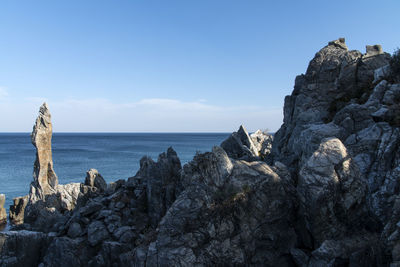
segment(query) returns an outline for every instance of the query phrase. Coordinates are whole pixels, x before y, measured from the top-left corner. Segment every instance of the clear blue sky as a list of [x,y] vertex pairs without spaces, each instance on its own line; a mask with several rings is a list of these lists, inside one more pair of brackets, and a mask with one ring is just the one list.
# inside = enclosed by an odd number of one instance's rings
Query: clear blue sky
[[335,38],[344,37],[349,48],[365,52],[365,44],[382,44],[385,51],[392,53],[400,44],[400,1],[237,1],[233,0],[172,1],[1,1],[0,7],[0,131],[30,131],[40,103],[46,99],[52,112],[54,131],[233,131],[242,123],[250,130],[261,128],[278,129],[282,121],[283,96],[291,93],[295,76],[305,72],[308,62],[318,50]]

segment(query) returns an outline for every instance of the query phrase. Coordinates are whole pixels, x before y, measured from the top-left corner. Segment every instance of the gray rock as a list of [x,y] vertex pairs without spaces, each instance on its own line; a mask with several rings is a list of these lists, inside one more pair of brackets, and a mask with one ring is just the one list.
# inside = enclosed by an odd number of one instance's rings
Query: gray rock
[[109,234],[104,224],[100,221],[93,221],[88,227],[88,241],[91,246],[95,246],[97,245],[109,237]]
[[140,168],[134,179],[143,181],[145,183],[147,203],[147,210],[152,225],[156,226],[167,210],[172,204],[182,189],[180,174],[181,170],[181,163],[176,153],[172,148],[168,148],[167,152],[159,155],[157,163],[148,157],[143,157],[140,161]]
[[[221,143],[221,147],[225,150],[229,157],[236,159],[246,159],[248,160],[259,156],[259,151],[256,146],[255,146],[246,129],[241,125],[238,131],[231,134],[232,135]],[[255,135],[255,141],[257,138]],[[261,142],[265,140],[263,138],[262,141]],[[262,147],[262,143],[260,146]]]
[[107,189],[107,184],[104,179],[99,172],[95,169],[91,169],[86,172],[85,185],[92,186],[90,187],[95,187],[101,191],[106,191]]
[[347,226],[357,227],[362,220],[360,218],[367,215],[365,204],[366,184],[361,181],[358,168],[354,163],[348,153],[345,147],[339,139],[335,138],[328,138],[323,140],[320,146],[313,154],[301,170],[297,188],[302,209],[301,212],[304,216],[308,226],[308,230],[312,235],[317,245],[321,244],[324,240],[333,238],[344,237],[348,231]]
[[105,207],[100,203],[96,201],[91,201],[85,206],[80,209],[80,213],[84,216],[87,216],[99,211],[103,208]]
[[74,238],[79,237],[82,233],[82,229],[80,224],[76,222],[73,222],[69,227],[67,234],[69,237]]
[[23,231],[9,231],[5,232],[0,232],[0,266],[36,266],[40,264],[41,258],[41,251],[48,246],[49,242],[51,241],[51,237],[45,234],[37,232]]

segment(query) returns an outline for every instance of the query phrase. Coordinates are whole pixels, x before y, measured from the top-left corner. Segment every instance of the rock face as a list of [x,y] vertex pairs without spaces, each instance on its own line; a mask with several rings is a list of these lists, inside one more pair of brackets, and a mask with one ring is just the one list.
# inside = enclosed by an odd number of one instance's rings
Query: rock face
[[366,183],[360,179],[358,167],[351,158],[342,142],[336,138],[323,139],[319,147],[312,155],[300,171],[297,189],[302,208],[300,213],[304,216],[308,227],[308,231],[311,232],[315,242],[319,247],[325,240],[342,237],[342,238],[355,232],[356,229],[360,229],[359,218],[363,217],[366,223],[368,215],[365,205]]
[[107,184],[104,179],[99,173],[96,169],[89,169],[91,170],[87,171],[85,181],[85,185],[93,187],[96,187],[98,190],[103,191],[107,190]]
[[0,233],[0,266],[310,266],[400,266],[400,114],[399,109],[400,85],[391,78],[390,55],[384,53],[379,45],[367,46],[365,54],[349,50],[341,37],[320,50],[311,61],[306,73],[297,77],[292,95],[285,98],[284,123],[274,137],[259,131],[249,135],[243,126],[210,152],[199,154],[182,167],[176,152],[171,148],[159,155],[157,162],[148,157],[141,158],[139,171],[133,177],[107,184],[96,170],[88,170],[84,184],[76,183],[58,186],[51,161],[51,130],[50,116],[46,105],[42,107],[33,134],[38,153],[32,189],[28,197],[15,199],[10,211],[10,219],[18,220],[25,209],[24,223],[14,228],[26,230]]
[[38,116],[31,135],[32,143],[36,149],[36,159],[34,164],[33,177],[33,181],[30,186],[30,192],[27,196],[14,199],[14,203],[10,208],[10,220],[15,225],[27,223],[31,229],[48,232],[56,229],[65,222],[65,218],[64,213],[74,209],[76,205],[84,203],[86,198],[94,192],[104,190],[107,186],[101,176],[97,171],[92,171],[93,175],[97,175],[93,179],[94,184],[89,186],[78,183],[74,183],[63,185],[58,185],[58,180],[53,168],[51,144],[52,136],[52,130],[51,115],[46,102],[40,108]]
[[272,136],[263,132],[259,130],[251,135],[250,136],[242,124],[238,131],[231,134],[226,140],[221,143],[221,147],[225,150],[229,157],[236,159],[242,159],[250,161],[253,160],[259,160],[260,158],[264,158],[270,153],[272,142]]
[[148,157],[143,157],[140,162],[140,169],[134,178],[144,184],[146,189],[146,192],[148,215],[153,226],[157,226],[158,223],[175,200],[177,196],[180,192],[182,187],[180,179],[181,165],[180,161],[176,153],[172,148],[168,148],[167,152],[159,155],[157,163]]
[[26,195],[26,196],[14,198],[13,201],[13,205],[10,206],[9,215],[10,220],[12,224],[17,225],[22,224],[24,221],[24,214],[25,208],[27,204],[29,195]]
[[0,194],[0,225],[7,223],[7,215],[6,211],[4,207],[5,201],[5,196],[4,194]]
[[53,167],[51,143],[52,137],[52,130],[51,115],[49,111],[48,107],[45,102],[40,108],[39,115],[37,118],[31,135],[32,143],[35,147],[37,152],[36,155],[36,161],[35,161],[33,174],[34,180],[32,186],[33,194],[37,194],[39,198],[43,198],[44,195],[53,194],[56,190],[58,183],[58,179]]

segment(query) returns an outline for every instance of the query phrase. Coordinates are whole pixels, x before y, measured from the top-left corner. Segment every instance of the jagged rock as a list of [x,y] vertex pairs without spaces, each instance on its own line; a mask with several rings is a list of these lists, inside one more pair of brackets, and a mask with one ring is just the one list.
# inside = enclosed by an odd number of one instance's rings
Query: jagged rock
[[87,171],[85,181],[85,185],[98,188],[101,191],[103,191],[107,190],[107,184],[104,179],[99,172],[95,169],[91,169]]
[[35,147],[37,152],[33,175],[34,177],[34,181],[32,185],[34,192],[39,198],[43,198],[44,195],[51,194],[55,193],[56,188],[58,184],[58,180],[57,176],[54,171],[53,167],[51,143],[52,137],[52,130],[51,115],[49,111],[48,107],[45,102],[40,108],[39,115],[37,118],[31,135],[32,143]]
[[[348,50],[343,38],[331,42],[314,56],[305,75],[297,76],[293,93],[285,99],[284,123],[273,139],[259,131],[250,136],[243,127],[223,142],[223,147],[214,147],[211,152],[199,154],[182,168],[178,157],[172,148],[160,155],[157,162],[145,156],[141,161],[140,169],[134,177],[112,183],[106,188],[105,183],[96,184],[96,175],[89,175],[87,184],[73,184],[52,186],[54,179],[47,180],[47,184],[34,180],[29,198],[31,220],[20,229],[38,229],[49,234],[30,232],[9,232],[0,234],[0,266],[190,266],[390,266],[400,265],[400,143],[399,112],[400,86],[387,76],[388,54],[382,52],[380,46],[368,47],[365,54]],[[45,121],[38,121],[38,129],[49,122],[48,110],[41,115]],[[45,134],[48,128],[37,132]],[[23,207],[23,201],[14,204]],[[48,189],[44,195],[42,185]],[[272,152],[268,155],[272,143]]]
[[286,194],[285,185],[274,171],[265,162],[257,162],[231,161],[222,148],[215,147],[212,152],[197,155],[192,162],[184,166],[185,189],[179,196],[160,223],[157,241],[151,244],[148,249],[147,263],[157,263],[161,265],[255,265],[267,262],[272,266],[281,264],[285,266],[290,262],[289,251],[294,244],[295,236],[294,230],[287,224],[291,221],[292,211],[292,203]]
[[221,147],[225,150],[229,157],[236,159],[254,160],[259,159],[259,157],[265,158],[269,153],[271,148],[272,140],[272,136],[268,134],[264,133],[259,130],[254,133],[250,136],[242,124],[238,131],[233,133],[225,140],[221,143]]
[[[285,98],[284,113],[284,122],[282,126],[274,136],[273,147],[272,152],[274,160],[278,160],[286,164],[292,172],[296,171],[302,163],[302,159],[309,157],[303,155],[302,147],[298,145],[300,135],[307,136],[303,132],[316,125],[321,125],[331,122],[336,113],[349,104],[355,104],[350,100],[360,98],[363,92],[368,92],[374,78],[374,70],[389,63],[389,55],[385,53],[371,56],[371,52],[365,55],[357,51],[348,51],[344,43],[344,38],[331,42],[325,47],[319,51],[311,61],[305,74],[296,77],[294,89],[292,95]],[[344,117],[340,120],[347,128],[358,127],[358,123],[353,121],[358,119],[358,114],[354,114],[354,116]],[[336,133],[329,135],[340,138],[343,142],[349,134],[348,132],[339,129]],[[327,135],[321,135],[321,139],[313,143],[318,143]],[[361,110],[354,107],[354,112],[358,112]],[[373,123],[371,116],[369,121]],[[307,143],[302,140],[300,143]]]
[[17,225],[22,224],[24,221],[24,211],[26,206],[28,202],[28,195],[26,195],[26,196],[14,198],[13,201],[13,205],[10,206],[9,215],[10,220],[12,224]]
[[304,216],[308,226],[308,230],[312,235],[316,245],[320,245],[324,240],[343,237],[347,234],[360,226],[367,214],[365,204],[366,184],[361,181],[357,165],[355,165],[351,157],[349,156],[345,147],[339,139],[335,138],[328,138],[323,140],[319,147],[313,154],[301,170],[297,188],[302,209],[299,212]]
[[267,133],[260,130],[257,130],[257,131],[250,135],[252,141],[255,147],[258,152],[258,156],[259,156],[263,159],[267,157],[269,154],[272,148],[273,136]]
[[167,153],[160,154],[156,163],[149,157],[143,157],[140,161],[140,168],[135,177],[135,179],[142,180],[145,185],[146,191],[148,216],[149,215],[152,225],[156,226],[167,210],[175,200],[180,191],[182,186],[180,177],[181,167],[180,161],[175,151],[171,147],[167,149]]
[[391,74],[391,69],[390,65],[386,65],[384,66],[379,68],[374,71],[374,78],[373,83],[375,84],[379,82],[388,78]]
[[6,211],[4,207],[5,201],[5,196],[4,194],[0,194],[0,225],[8,223],[7,222],[7,215]]

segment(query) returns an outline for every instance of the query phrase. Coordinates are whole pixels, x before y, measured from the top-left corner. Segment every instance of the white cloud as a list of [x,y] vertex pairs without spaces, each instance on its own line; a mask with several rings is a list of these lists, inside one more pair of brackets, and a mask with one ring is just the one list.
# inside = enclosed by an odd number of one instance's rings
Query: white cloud
[[280,127],[282,120],[282,107],[269,108],[258,106],[226,106],[210,105],[205,100],[189,101],[183,101],[175,99],[155,98],[143,99],[139,101],[119,103],[100,98],[92,99],[70,99],[62,101],[53,101],[38,97],[25,99],[22,103],[6,106],[0,104],[0,112],[9,111],[12,116],[0,118],[0,125],[10,125],[8,129],[0,129],[0,131],[30,131],[35,117],[42,102],[47,101],[52,115],[54,130],[60,132],[70,131],[77,132],[94,132],[98,131],[109,132],[230,132],[235,130],[243,123],[249,131],[267,128],[274,131]]

